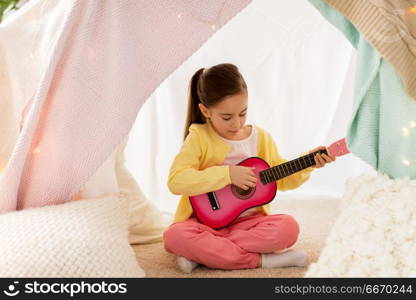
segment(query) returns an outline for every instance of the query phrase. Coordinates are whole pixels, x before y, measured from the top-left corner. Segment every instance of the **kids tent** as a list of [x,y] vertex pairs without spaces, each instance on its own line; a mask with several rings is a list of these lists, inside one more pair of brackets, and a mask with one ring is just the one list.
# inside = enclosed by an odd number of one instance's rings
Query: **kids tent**
[[[293,156],[316,146],[346,136],[353,154],[337,165],[348,171],[331,170],[310,184],[318,184],[314,192],[325,190],[342,195],[345,179],[371,169],[391,176],[386,181],[406,176],[415,177],[414,159],[407,157],[414,145],[412,113],[414,109],[414,79],[409,72],[414,64],[414,36],[410,1],[403,1],[401,6],[388,7],[389,1],[365,1],[370,7],[361,7],[356,3],[346,7],[337,7],[336,1],[291,1],[286,3],[270,1],[104,1],[57,1],[31,0],[4,20],[0,27],[1,102],[0,135],[0,210],[4,213],[89,199],[100,199],[110,195],[127,201],[131,244],[159,240],[165,225],[160,209],[170,213],[174,208],[173,196],[166,193],[164,180],[170,160],[180,144],[181,129],[183,125],[187,81],[197,67],[223,60],[236,62],[247,77],[253,110],[252,121],[272,131],[276,139],[287,145],[284,155]],[[356,21],[349,12],[377,8],[379,20],[392,20],[399,24],[397,45],[410,45],[407,56],[394,55],[394,48],[381,49],[366,36],[362,18]],[[368,97],[376,88],[400,93],[397,102],[389,101],[391,97]],[[124,154],[125,148],[130,158],[138,167],[128,171]],[[408,117],[394,128],[389,126],[399,115]],[[137,161],[133,153],[138,147],[147,154]],[[371,77],[358,77],[365,72],[367,62],[372,68]],[[338,186],[334,189],[327,181],[336,177]],[[392,116],[382,112],[390,107],[396,108]],[[233,49],[226,41],[243,47]],[[400,160],[394,159],[398,149],[401,155]],[[137,144],[128,143],[129,138],[138,140]],[[322,15],[335,25],[329,24]],[[175,146],[166,146],[163,141]]]

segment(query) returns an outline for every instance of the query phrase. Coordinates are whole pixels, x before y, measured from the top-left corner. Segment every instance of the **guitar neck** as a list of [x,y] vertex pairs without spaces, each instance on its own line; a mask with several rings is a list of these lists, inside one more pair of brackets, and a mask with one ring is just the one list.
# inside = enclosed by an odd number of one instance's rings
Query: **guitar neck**
[[298,158],[270,168],[260,172],[260,178],[263,183],[267,184],[291,175],[302,170],[315,165],[314,157],[317,153],[324,154],[328,154],[327,150],[321,150],[302,156]]

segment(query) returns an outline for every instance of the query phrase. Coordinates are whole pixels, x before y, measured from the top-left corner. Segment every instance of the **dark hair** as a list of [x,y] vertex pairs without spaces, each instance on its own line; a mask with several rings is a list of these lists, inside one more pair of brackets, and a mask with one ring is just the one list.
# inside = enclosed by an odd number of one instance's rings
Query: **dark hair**
[[206,123],[206,120],[199,108],[198,104],[201,103],[207,107],[211,107],[222,101],[225,97],[241,93],[247,91],[247,86],[243,77],[235,65],[228,63],[224,63],[213,66],[207,69],[201,68],[191,78],[189,86],[188,107],[184,133],[184,140],[189,133],[189,128],[191,124],[196,123],[202,124]]

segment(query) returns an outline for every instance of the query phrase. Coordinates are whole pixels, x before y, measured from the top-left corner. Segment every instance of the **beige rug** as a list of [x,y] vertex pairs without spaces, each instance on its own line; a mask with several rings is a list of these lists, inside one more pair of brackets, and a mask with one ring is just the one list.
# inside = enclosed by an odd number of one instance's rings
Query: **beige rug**
[[[305,250],[310,256],[311,262],[316,262],[323,246],[326,238],[338,214],[339,199],[327,197],[308,197],[306,200],[299,197],[285,196],[281,194],[279,199],[272,202],[272,211],[275,213],[283,213],[292,215],[300,224],[301,232],[298,241],[292,248]],[[192,274],[183,274],[177,267],[175,261],[175,256],[165,251],[162,242],[159,243],[133,246],[140,266],[145,270],[147,277],[170,278],[174,278],[179,277],[188,278],[192,277],[197,278],[218,278],[225,277],[234,278],[238,277],[251,278],[284,277],[302,277],[308,268],[293,267],[270,269],[251,269],[227,271],[223,270],[215,270],[204,267],[197,267]]]

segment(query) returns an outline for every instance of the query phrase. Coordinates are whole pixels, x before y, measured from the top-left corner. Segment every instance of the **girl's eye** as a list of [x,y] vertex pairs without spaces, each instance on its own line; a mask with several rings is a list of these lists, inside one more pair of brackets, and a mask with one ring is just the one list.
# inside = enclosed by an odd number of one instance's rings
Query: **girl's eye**
[[[223,118],[223,120],[227,121],[231,120],[231,118]],[[245,113],[238,116],[243,117],[247,114]]]

